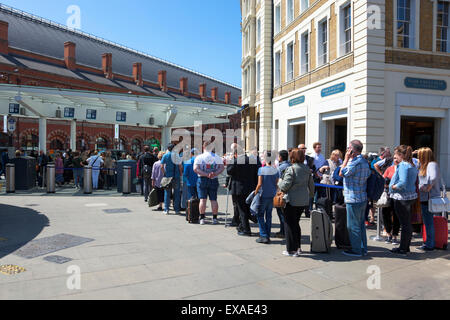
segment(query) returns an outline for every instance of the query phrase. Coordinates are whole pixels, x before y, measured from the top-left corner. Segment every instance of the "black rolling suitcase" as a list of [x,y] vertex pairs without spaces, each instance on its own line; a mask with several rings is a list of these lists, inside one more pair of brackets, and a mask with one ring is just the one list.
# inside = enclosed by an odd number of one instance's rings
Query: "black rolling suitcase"
[[186,216],[186,221],[190,223],[199,223],[200,214],[199,209],[200,200],[198,199],[191,199],[187,201]]
[[333,207],[333,203],[330,194],[330,188],[326,188],[327,197],[322,197],[317,200],[316,207],[318,208],[322,208],[326,213],[329,216],[330,220],[333,220],[333,211],[332,213]]
[[352,247],[350,242],[349,235],[347,227],[347,215],[346,208],[345,204],[343,205],[336,205],[335,208],[335,243],[338,249],[347,249]]

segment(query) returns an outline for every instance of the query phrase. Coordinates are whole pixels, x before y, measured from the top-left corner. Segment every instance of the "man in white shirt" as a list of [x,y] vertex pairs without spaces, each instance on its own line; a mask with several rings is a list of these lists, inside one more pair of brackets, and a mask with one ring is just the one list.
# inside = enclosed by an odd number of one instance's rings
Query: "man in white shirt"
[[219,185],[218,177],[225,169],[222,158],[213,153],[211,142],[205,142],[203,146],[204,153],[196,158],[194,164],[194,172],[198,174],[199,178],[197,182],[197,191],[200,201],[199,212],[200,210],[200,224],[205,225],[205,218],[206,206],[208,195],[211,202],[213,217],[213,225],[218,223],[217,215],[218,217],[218,210],[217,193]]
[[97,151],[95,151],[93,156],[91,156],[88,160],[87,158],[88,166],[92,167],[92,179],[93,189],[98,189],[98,181],[101,168],[103,164],[103,159],[99,156]]

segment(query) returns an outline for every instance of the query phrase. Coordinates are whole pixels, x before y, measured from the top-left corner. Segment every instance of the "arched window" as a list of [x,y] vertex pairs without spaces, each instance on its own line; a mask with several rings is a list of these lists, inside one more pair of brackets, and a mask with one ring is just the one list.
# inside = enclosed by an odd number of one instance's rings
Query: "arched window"
[[36,135],[33,134],[23,135],[21,142],[21,148],[26,151],[33,151],[33,150],[37,151],[39,147],[39,137]]
[[55,139],[51,141],[50,145],[50,149],[53,150],[58,151],[62,151],[64,150],[64,146],[63,142],[58,139]]
[[141,152],[142,146],[142,142],[138,139],[134,139],[132,142],[132,147],[133,153],[134,151],[137,155],[138,154]]
[[108,147],[108,145],[107,140],[101,137],[99,137],[98,139],[97,137],[96,144],[96,149],[99,150],[107,149]]

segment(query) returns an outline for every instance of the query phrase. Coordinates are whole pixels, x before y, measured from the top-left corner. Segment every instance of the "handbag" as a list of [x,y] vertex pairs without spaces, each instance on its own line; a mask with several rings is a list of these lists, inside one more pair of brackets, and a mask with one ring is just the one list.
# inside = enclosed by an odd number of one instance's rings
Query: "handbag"
[[[161,181],[161,188],[165,190],[173,188],[172,187],[172,183],[174,178],[172,177],[163,177]],[[174,175],[175,173],[176,168],[175,164],[173,164],[174,168]]]
[[450,211],[450,202],[446,194],[446,187],[442,180],[442,184],[443,188],[443,192],[441,192],[441,197],[434,198],[430,198],[428,204],[428,208],[429,212],[434,213],[445,213]]
[[172,183],[173,177],[163,177],[161,181],[161,188],[164,189],[170,189],[172,187]]
[[285,196],[283,192],[277,192],[277,193],[273,200],[273,207],[276,208],[285,208],[286,206],[286,201],[284,197]]
[[[275,196],[273,200],[273,207],[276,208],[285,208],[287,203],[286,199],[287,197],[288,196],[284,193],[280,191],[278,191]],[[293,174],[293,180],[295,180],[295,170],[291,167]],[[290,168],[285,168],[287,169],[283,172],[283,176],[281,178],[283,181],[286,171]]]
[[149,195],[148,204],[149,207],[153,207],[158,205],[159,204],[158,197],[158,193],[156,188],[153,188]]
[[384,191],[379,200],[375,203],[375,207],[380,208],[390,207],[389,206],[389,197],[387,192],[385,191]]

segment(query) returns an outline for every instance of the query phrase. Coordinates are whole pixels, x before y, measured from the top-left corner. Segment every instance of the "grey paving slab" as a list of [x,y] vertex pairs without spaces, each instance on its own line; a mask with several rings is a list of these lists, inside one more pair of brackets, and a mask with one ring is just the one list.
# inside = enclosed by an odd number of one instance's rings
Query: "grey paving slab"
[[63,264],[72,261],[73,259],[61,256],[54,255],[52,256],[43,257],[45,258],[43,259],[49,262],[60,264]]
[[327,278],[324,277],[319,274],[307,270],[307,271],[300,272],[288,275],[287,278],[291,279],[297,282],[318,292],[320,292],[336,288],[345,285],[345,283],[340,281]]
[[81,245],[88,242],[94,241],[94,239],[86,238],[65,234],[60,234],[53,236],[34,240],[26,244],[13,254],[29,259],[44,255],[72,247]]
[[[94,241],[65,249],[57,254],[74,259],[62,265],[45,261],[41,256],[29,259],[7,252],[0,256],[0,264],[14,264],[26,268],[26,272],[11,276],[0,275],[0,299],[209,299],[310,299],[448,299],[450,290],[448,286],[450,263],[449,252],[415,253],[406,258],[395,256],[389,253],[390,245],[369,241],[369,257],[362,259],[354,259],[343,256],[340,250],[333,248],[331,254],[309,254],[309,220],[302,218],[302,247],[305,252],[299,259],[280,255],[285,248],[284,240],[273,238],[272,245],[262,245],[255,242],[255,238],[237,237],[235,228],[226,228],[222,225],[188,225],[183,216],[169,215],[149,211],[140,197],[123,197],[116,194],[100,193],[90,197],[73,195],[66,190],[64,195],[44,196],[20,194],[12,196],[0,195],[2,204],[33,210],[28,204],[38,205],[35,210],[48,220],[48,226],[41,229],[32,239],[40,239],[60,234],[81,235]],[[367,267],[377,265],[381,268],[382,290],[367,290]],[[67,267],[71,265],[77,265],[81,271],[81,290],[67,290],[66,283],[68,276]],[[8,224],[8,238],[14,234],[13,224],[7,222],[12,217],[0,211],[0,220]],[[123,214],[105,214],[103,209],[125,208],[131,212]],[[219,196],[219,204],[222,209],[225,205],[225,196]],[[278,224],[278,219],[274,210],[273,223]],[[415,238],[414,245],[420,244],[420,238]],[[374,235],[376,230],[369,230],[368,235]],[[251,231],[258,232],[257,226],[253,226]],[[278,232],[278,225],[272,231]]]

